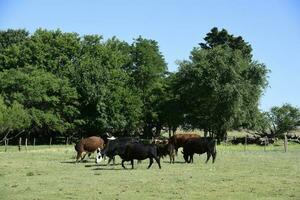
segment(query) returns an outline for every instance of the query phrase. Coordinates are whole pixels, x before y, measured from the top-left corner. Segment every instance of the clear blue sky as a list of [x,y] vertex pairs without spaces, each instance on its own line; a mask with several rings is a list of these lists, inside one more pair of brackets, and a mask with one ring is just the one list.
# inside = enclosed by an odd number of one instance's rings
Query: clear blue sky
[[269,75],[269,86],[261,100],[261,109],[266,110],[273,106],[288,103],[300,107],[300,1],[276,0],[263,1],[259,0],[228,0],[210,1],[188,0],[180,1],[172,0],[86,0],[71,1],[65,0],[30,0],[26,1],[0,0],[0,30],[11,28],[24,28],[33,33],[37,28],[58,29],[67,32],[76,32],[82,35],[87,34],[98,34],[103,35],[105,39],[115,36],[130,43],[139,35],[158,41],[161,51],[165,57],[170,71],[176,71],[177,67],[175,63],[176,60],[188,59],[191,49],[197,45],[214,26],[227,29],[230,33],[241,36],[252,45],[254,58],[260,62],[264,62],[271,71]]

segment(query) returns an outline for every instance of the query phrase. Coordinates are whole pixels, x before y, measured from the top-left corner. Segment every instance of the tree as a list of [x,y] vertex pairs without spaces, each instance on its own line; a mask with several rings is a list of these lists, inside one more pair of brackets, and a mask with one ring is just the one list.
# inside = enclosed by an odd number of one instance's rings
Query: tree
[[0,73],[0,89],[5,100],[9,105],[13,106],[15,101],[19,103],[27,110],[31,120],[31,131],[34,131],[38,134],[45,135],[58,133],[62,134],[66,133],[66,131],[75,129],[75,122],[79,113],[77,108],[78,104],[78,95],[75,88],[70,87],[68,80],[59,78],[51,73],[47,72],[43,70],[30,67],[26,67],[27,68],[5,70],[7,71]]
[[159,49],[158,43],[154,40],[150,40],[139,37],[134,42],[131,47],[131,51],[132,63],[130,67],[128,67],[129,74],[133,77],[135,87],[140,91],[140,97],[142,100],[143,106],[142,111],[143,115],[142,120],[144,124],[143,129],[144,134],[149,137],[153,135],[153,130],[155,127],[158,135],[161,129],[161,124],[159,123],[158,114],[159,103],[162,92],[163,80],[165,76],[167,68],[164,58]]
[[268,112],[269,126],[272,134],[278,136],[283,137],[283,134],[295,130],[299,125],[300,127],[300,109],[289,104],[284,104],[283,106],[279,107],[278,106],[272,107],[270,111]]
[[209,49],[213,48],[217,46],[221,46],[226,48],[228,47],[232,49],[241,51],[242,56],[247,59],[251,60],[252,56],[251,51],[252,53],[252,49],[251,45],[244,41],[244,40],[241,36],[235,37],[227,32],[227,30],[223,29],[220,32],[217,27],[215,27],[211,29],[211,30],[206,36],[204,39],[206,43],[201,43],[199,44],[202,49]]
[[218,33],[216,29],[212,29],[212,34],[208,34],[206,39],[208,44],[201,44],[201,47],[194,48],[191,53],[190,60],[181,62],[179,71],[176,76],[176,90],[180,95],[180,100],[184,106],[185,118],[194,128],[199,128],[216,136],[221,140],[226,134],[227,130],[236,127],[246,127],[250,126],[249,121],[258,111],[258,101],[263,91],[267,84],[266,76],[268,71],[264,65],[257,62],[249,60],[251,54],[241,51],[241,49],[231,45],[230,41],[236,38],[224,31]]
[[0,96],[0,141],[5,139],[12,138],[16,137],[17,135],[18,134],[22,132],[29,127],[31,122],[30,117],[26,110],[24,109],[22,105],[15,101],[14,101],[10,107],[6,105],[2,96]]
[[107,43],[101,41],[101,37],[96,35],[89,35],[84,37],[82,44],[82,54],[80,59],[75,63],[74,72],[71,78],[71,82],[76,88],[80,96],[80,100],[81,104],[80,109],[82,118],[85,122],[82,128],[90,134],[97,132],[99,133],[110,132],[116,135],[126,135],[133,134],[139,125],[140,121],[141,110],[142,104],[135,87],[130,84],[132,80],[128,73],[124,70],[124,66],[128,64],[126,52],[121,51],[115,46],[127,45],[115,39],[107,41]]
[[159,121],[162,126],[167,127],[168,127],[170,137],[173,132],[173,136],[179,126],[184,125],[184,114],[181,102],[178,94],[174,87],[175,81],[175,73],[169,73],[167,77],[164,80],[163,88],[163,92],[160,96],[158,112]]

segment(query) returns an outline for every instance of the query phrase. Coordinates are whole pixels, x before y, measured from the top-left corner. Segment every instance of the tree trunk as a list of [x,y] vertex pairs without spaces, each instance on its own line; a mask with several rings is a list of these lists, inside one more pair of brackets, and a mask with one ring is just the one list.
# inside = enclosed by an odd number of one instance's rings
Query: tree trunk
[[25,149],[27,152],[27,143],[28,139],[26,137],[25,139]]
[[50,148],[52,144],[52,137],[50,137],[49,146]]

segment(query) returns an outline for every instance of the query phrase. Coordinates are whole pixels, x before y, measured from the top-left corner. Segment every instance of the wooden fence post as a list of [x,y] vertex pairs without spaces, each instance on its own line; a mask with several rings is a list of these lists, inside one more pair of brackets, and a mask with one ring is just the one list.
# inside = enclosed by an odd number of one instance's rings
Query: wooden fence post
[[5,153],[7,150],[8,140],[6,138],[4,139],[5,147]]
[[69,141],[69,137],[66,137],[66,145],[68,145]]
[[247,141],[248,133],[245,137],[244,151],[246,151],[247,145]]
[[25,149],[27,152],[27,143],[28,139],[26,137],[25,139]]
[[20,152],[21,150],[22,138],[20,136],[19,141],[19,145],[18,148]]
[[34,138],[33,141],[33,150],[35,148],[36,138]]
[[266,151],[266,146],[268,141],[268,137],[266,136],[265,135],[264,146],[264,151]]
[[287,144],[288,146],[287,139],[287,133],[284,133],[284,151],[287,152]]

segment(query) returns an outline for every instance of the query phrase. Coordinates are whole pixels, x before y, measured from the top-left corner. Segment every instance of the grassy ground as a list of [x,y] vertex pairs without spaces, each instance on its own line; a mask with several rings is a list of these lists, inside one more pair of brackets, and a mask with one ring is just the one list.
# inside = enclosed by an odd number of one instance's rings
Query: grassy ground
[[116,166],[96,166],[93,159],[83,163],[74,164],[75,151],[73,146],[39,146],[34,149],[30,148],[26,151],[17,152],[17,146],[9,147],[8,152],[4,152],[3,146],[0,147],[0,199],[10,200],[25,199],[141,199],[257,199],[300,199],[300,145],[289,145],[288,152],[284,153],[281,143],[267,147],[265,152],[263,147],[255,146],[248,146],[245,153],[243,145],[231,146],[217,146],[218,155],[215,164],[205,164],[205,155],[195,156],[193,165],[183,163],[182,155],[178,156],[175,164],[168,164],[168,158],[162,161],[162,167],[160,171],[156,163],[147,171],[148,160],[143,161],[142,164],[135,165],[135,169],[122,170],[119,159]]

